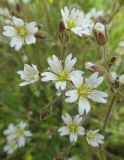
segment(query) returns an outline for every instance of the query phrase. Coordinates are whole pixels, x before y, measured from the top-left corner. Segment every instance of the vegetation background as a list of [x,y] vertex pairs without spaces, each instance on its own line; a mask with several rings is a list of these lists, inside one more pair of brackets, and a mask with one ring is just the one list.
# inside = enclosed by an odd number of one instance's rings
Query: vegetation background
[[[23,68],[24,63],[31,64],[36,64],[41,72],[47,69],[47,57],[54,54],[61,58],[62,48],[58,38],[59,31],[58,27],[61,19],[61,15],[60,10],[65,6],[75,6],[87,12],[92,8],[96,8],[98,10],[104,10],[105,14],[105,19],[108,20],[112,16],[119,5],[120,1],[116,0],[62,0],[32,0],[32,3],[24,4],[20,3],[20,11],[17,10],[8,6],[7,0],[0,0],[0,7],[6,7],[10,9],[12,13],[28,22],[32,21],[36,21],[42,31],[47,35],[47,39],[38,39],[36,45],[25,46],[17,52],[13,49],[9,47],[9,42],[7,38],[2,35],[3,27],[5,25],[2,20],[0,24],[0,102],[0,160],[51,160],[57,156],[65,152],[69,152],[69,157],[76,156],[80,160],[90,160],[92,155],[93,160],[100,159],[99,153],[100,155],[99,149],[89,149],[84,139],[79,138],[78,143],[69,149],[69,141],[68,137],[60,137],[56,129],[64,124],[61,119],[61,113],[69,112],[73,115],[77,114],[77,110],[74,105],[65,103],[64,100],[57,102],[53,109],[45,120],[40,120],[40,113],[44,106],[46,106],[56,95],[56,90],[52,83],[39,82],[35,84],[24,87],[19,87],[20,79],[17,73],[17,71]],[[124,160],[124,100],[123,96],[118,98],[113,108],[108,124],[106,132],[104,148],[102,152],[106,160]],[[68,46],[67,53],[71,52],[78,60],[78,68],[86,72],[85,74],[90,76],[90,72],[85,69],[85,62],[89,61],[103,64],[101,51],[94,41],[88,38],[87,39],[81,38],[73,34],[70,34],[70,40]],[[120,41],[124,40],[124,8],[121,8],[119,12],[114,16],[109,27],[109,35],[108,50],[109,57],[117,55],[117,60],[115,65],[111,68],[119,73],[124,73],[124,48],[118,46]],[[3,132],[10,123],[18,124],[21,121],[25,121],[29,123],[29,128],[33,134],[32,140],[23,148],[18,150],[11,156],[7,156],[3,151],[3,146],[6,144]],[[107,111],[107,105],[96,105],[94,104],[91,111],[85,119],[83,126],[88,129],[88,128],[93,129],[102,128],[105,115]],[[103,90],[107,90],[109,94],[108,105],[112,97],[109,84],[107,86],[105,81],[102,86]],[[25,54],[28,58],[27,62],[24,62]]]

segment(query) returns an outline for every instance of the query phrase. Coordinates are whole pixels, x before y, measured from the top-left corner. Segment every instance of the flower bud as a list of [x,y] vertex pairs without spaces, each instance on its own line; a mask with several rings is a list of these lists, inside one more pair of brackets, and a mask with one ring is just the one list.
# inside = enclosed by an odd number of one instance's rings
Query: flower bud
[[94,73],[95,72],[99,72],[100,75],[104,75],[106,73],[106,69],[102,66],[98,64],[95,64],[90,62],[86,62],[85,64],[85,68]]
[[59,26],[59,32],[61,33],[65,31],[66,29],[63,21],[61,19]]
[[107,41],[107,33],[105,25],[99,22],[97,22],[94,27],[93,31],[94,37],[96,41],[99,45],[105,45]]
[[66,29],[64,24],[62,20],[61,19],[59,26],[59,39],[61,42],[62,43],[66,45],[68,42],[69,38],[68,34],[68,30]]
[[114,55],[110,60],[109,67],[113,66],[115,63],[117,59],[116,55],[115,57]]
[[45,39],[47,36],[48,35],[44,32],[39,31],[35,33],[35,37],[41,39]]

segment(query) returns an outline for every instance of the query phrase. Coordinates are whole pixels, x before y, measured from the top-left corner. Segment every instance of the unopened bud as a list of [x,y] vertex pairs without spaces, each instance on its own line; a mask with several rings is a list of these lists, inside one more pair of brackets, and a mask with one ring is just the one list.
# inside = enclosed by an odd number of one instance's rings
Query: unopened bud
[[115,64],[117,58],[118,57],[114,56],[110,59],[109,67],[110,67]]
[[106,73],[106,69],[102,66],[98,64],[95,64],[90,62],[86,62],[85,64],[85,68],[94,73],[95,72],[99,72],[100,75],[104,75]]
[[97,22],[94,27],[93,31],[94,37],[96,41],[99,45],[105,45],[107,41],[107,35],[106,26],[103,24],[99,22]]
[[61,20],[59,26],[59,32],[61,33],[65,31],[66,30],[63,20]]
[[16,3],[15,8],[17,12],[20,12],[21,11],[21,7],[19,3]]
[[35,37],[41,39],[45,39],[47,36],[48,35],[44,32],[39,31],[35,33]]
[[61,42],[62,43],[65,45],[68,43],[69,38],[68,34],[68,30],[66,29],[63,21],[61,19],[59,26],[59,39]]
[[51,108],[49,107],[44,107],[41,112],[40,115],[40,120],[45,120],[49,115],[51,111]]

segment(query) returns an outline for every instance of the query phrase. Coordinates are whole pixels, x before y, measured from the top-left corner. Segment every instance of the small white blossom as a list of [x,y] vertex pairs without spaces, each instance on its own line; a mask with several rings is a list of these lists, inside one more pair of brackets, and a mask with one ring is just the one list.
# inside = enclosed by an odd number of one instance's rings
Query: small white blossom
[[28,138],[32,136],[31,132],[30,131],[25,129],[27,125],[27,123],[21,122],[17,125],[11,124],[7,127],[9,128],[4,131],[4,135],[6,135],[7,142],[8,142],[6,146],[4,147],[4,151],[8,153],[9,154],[13,153],[17,148],[20,148],[25,146],[26,142],[28,139]]
[[69,79],[69,81],[71,80],[70,77],[76,73],[81,74],[84,72],[77,70],[73,70],[73,66],[74,66],[77,60],[76,58],[72,58],[72,54],[69,54],[66,59],[64,64],[64,68],[62,62],[54,55],[53,54],[52,58],[48,58],[48,63],[50,67],[50,69],[49,67],[50,72],[45,72],[41,74],[42,78],[42,81],[53,81],[55,82],[55,86],[57,90],[64,90],[66,88],[66,84]]
[[70,141],[71,143],[75,143],[77,141],[78,135],[83,136],[85,134],[85,130],[81,125],[82,117],[80,115],[76,115],[73,120],[70,115],[68,113],[64,113],[66,114],[62,116],[62,118],[64,122],[66,125],[67,126],[64,126],[60,128],[59,128],[58,132],[60,133],[60,136],[69,135],[70,137]]
[[92,20],[81,11],[75,8],[74,8],[71,10],[70,10],[66,7],[63,8],[65,9],[61,9],[62,18],[64,23],[65,27],[70,30],[76,34],[80,36],[86,35],[90,35],[91,34],[91,30]]
[[4,28],[3,35],[10,38],[11,39],[10,44],[11,47],[15,47],[15,50],[19,50],[23,45],[28,44],[26,45],[33,44],[36,42],[36,39],[34,35],[38,30],[38,28],[36,26],[36,22],[25,23],[22,19],[16,18],[18,17],[13,16],[12,19],[12,25],[10,26],[4,26]]
[[96,20],[98,17],[103,16],[104,16],[104,11],[103,10],[97,11],[96,8],[92,8],[87,14],[87,16],[93,19],[94,20]]
[[19,85],[21,86],[25,86],[31,84],[32,84],[38,81],[40,77],[39,76],[39,72],[37,68],[37,66],[32,64],[32,66],[31,66],[27,64],[24,65],[24,70],[21,70],[17,72],[21,77],[21,79],[25,81],[25,82],[20,83]]
[[88,99],[90,99],[95,102],[100,103],[107,103],[106,99],[104,98],[108,97],[108,93],[107,95],[106,93],[95,89],[96,88],[103,82],[103,78],[102,76],[98,77],[98,73],[96,72],[95,71],[89,78],[84,81],[83,77],[80,75],[79,74],[75,74],[75,76],[71,76],[72,81],[75,87],[73,90],[70,90],[65,93],[65,95],[68,97],[64,100],[69,103],[78,102],[78,106],[79,114],[83,115],[85,111],[87,115],[88,111],[89,112],[91,107],[89,101],[88,103]]
[[99,131],[99,129],[92,131],[88,131],[87,135],[86,136],[88,144],[92,145],[94,147],[99,147],[99,144],[103,144],[104,142],[104,136],[103,135],[98,133]]

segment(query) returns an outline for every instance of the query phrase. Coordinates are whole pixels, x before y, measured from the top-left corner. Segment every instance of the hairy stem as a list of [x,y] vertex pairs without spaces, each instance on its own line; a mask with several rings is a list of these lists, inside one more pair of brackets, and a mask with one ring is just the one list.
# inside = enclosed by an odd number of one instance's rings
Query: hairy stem
[[116,95],[113,95],[112,99],[110,104],[106,115],[105,118],[103,125],[103,130],[102,128],[103,133],[104,133],[109,119],[112,108],[114,105],[114,103],[116,99]]

